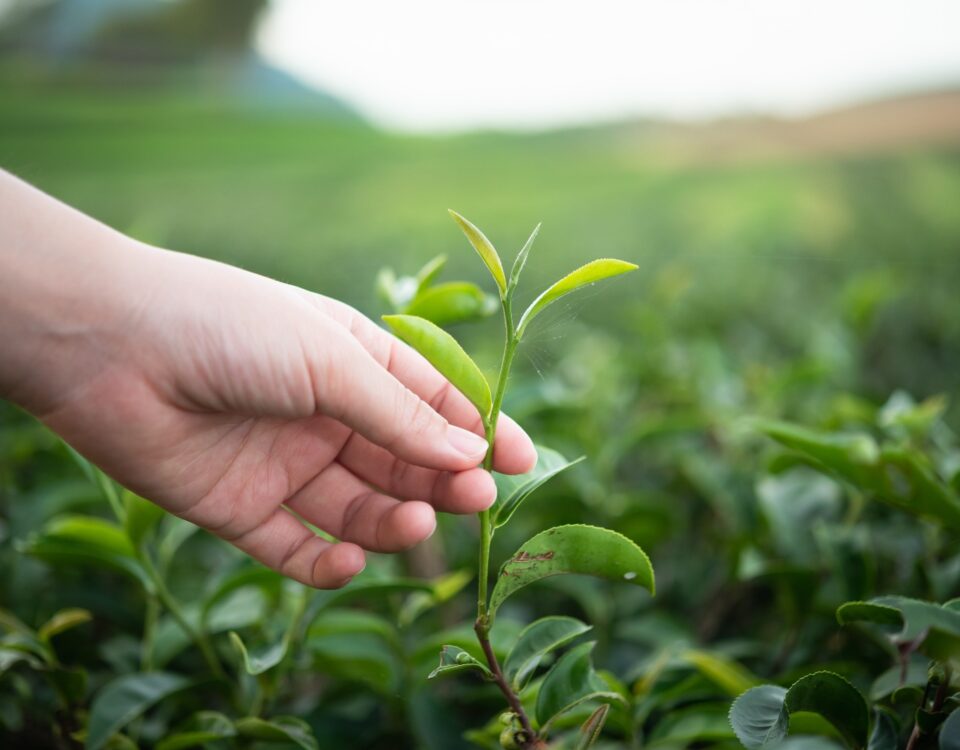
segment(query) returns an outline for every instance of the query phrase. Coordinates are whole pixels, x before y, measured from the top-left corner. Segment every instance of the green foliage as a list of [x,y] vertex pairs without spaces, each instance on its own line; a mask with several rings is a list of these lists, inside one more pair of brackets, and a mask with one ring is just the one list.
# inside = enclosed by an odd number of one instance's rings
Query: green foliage
[[[816,671],[833,670],[862,691],[870,711],[868,748],[904,747],[917,726],[917,748],[956,747],[958,677],[950,621],[960,587],[955,505],[960,479],[957,409],[960,342],[957,264],[960,163],[949,147],[812,159],[800,154],[738,162],[726,151],[707,163],[623,129],[515,137],[498,133],[439,139],[387,135],[278,113],[265,118],[171,93],[31,92],[27,72],[17,70],[0,95],[0,153],[29,180],[147,242],[199,252],[339,297],[367,312],[378,311],[368,270],[386,262],[403,272],[379,277],[386,312],[415,315],[448,326],[478,363],[496,365],[499,322],[485,319],[504,298],[440,214],[423,209],[450,201],[490,217],[500,247],[524,245],[505,280],[516,313],[582,260],[585,248],[621,252],[644,272],[552,303],[525,329],[502,406],[545,446],[535,472],[516,480],[496,476],[500,495],[490,515],[492,571],[540,530],[582,522],[613,528],[642,546],[656,563],[661,596],[596,577],[552,576],[510,597],[488,635],[503,672],[512,674],[522,635],[546,617],[589,622],[596,676],[616,698],[585,701],[550,722],[548,741],[559,748],[736,747],[726,713],[764,682],[787,686]],[[305,592],[239,557],[218,539],[132,498],[20,412],[0,404],[0,602],[0,745],[57,746],[66,732],[82,738],[99,692],[118,677],[162,670],[189,679],[191,687],[165,696],[108,739],[105,748],[298,747],[296,739],[257,739],[262,722],[297,731],[280,716],[308,721],[321,747],[458,749],[501,746],[500,735],[523,739],[517,718],[500,723],[505,697],[484,671],[428,681],[443,646],[490,669],[474,631],[477,577],[475,525],[446,517],[429,545],[408,557],[371,556],[367,571],[342,592]],[[780,749],[834,750],[849,743],[822,714],[796,711]],[[584,635],[550,648],[513,687],[533,725],[545,677]],[[525,499],[514,491],[557,462],[584,454],[587,458]],[[234,631],[253,656],[283,652],[280,662],[254,676],[230,642]],[[543,217],[547,232],[530,234],[529,216]],[[499,509],[519,498],[506,524]]]

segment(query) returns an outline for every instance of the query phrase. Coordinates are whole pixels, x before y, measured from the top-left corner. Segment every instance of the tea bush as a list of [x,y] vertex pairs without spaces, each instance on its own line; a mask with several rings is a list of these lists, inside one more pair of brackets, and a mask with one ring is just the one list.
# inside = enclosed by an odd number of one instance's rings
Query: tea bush
[[[532,746],[616,748],[751,747],[954,748],[960,744],[957,662],[960,645],[960,452],[951,402],[960,355],[956,203],[960,178],[953,152],[668,171],[651,164],[635,168],[581,133],[530,143],[488,136],[429,145],[362,131],[314,131],[305,122],[258,123],[240,118],[223,141],[209,119],[198,118],[182,162],[166,159],[179,135],[149,118],[143,103],[144,150],[79,129],[88,151],[66,150],[42,108],[9,97],[0,156],[30,161],[25,175],[145,239],[204,251],[250,265],[268,236],[289,243],[287,252],[261,257],[257,268],[356,300],[369,311],[428,319],[452,333],[474,357],[447,373],[486,407],[477,369],[497,394],[501,302],[512,277],[503,268],[492,283],[471,272],[471,250],[434,216],[448,189],[479,218],[499,247],[522,246],[521,220],[545,219],[518,297],[526,300],[593,254],[621,254],[640,267],[621,280],[557,300],[526,328],[502,406],[541,444],[540,464],[528,477],[497,477],[499,501],[485,522],[442,517],[437,535],[408,556],[371,558],[367,570],[343,591],[311,591],[287,581],[112,483],[29,417],[0,405],[0,728],[4,747],[176,748],[199,747],[435,748]],[[495,569],[488,579],[500,606],[477,637],[478,550],[487,528],[489,560],[522,566],[560,545],[541,546],[543,530],[560,527],[571,538],[563,569],[597,573],[595,552],[612,558],[620,544],[633,562],[608,577],[550,576],[500,598]],[[313,183],[345,187],[308,230],[291,222]],[[234,216],[255,191],[236,179],[241,166],[266,184],[281,185],[290,202],[262,195],[260,216]],[[460,357],[435,329],[399,316],[399,334]],[[330,149],[322,170],[298,162],[304,146]],[[420,173],[437,181],[397,195],[398,176]],[[656,597],[644,586],[639,546],[656,568]],[[213,185],[221,186],[202,218],[186,208]],[[96,176],[83,171],[96,152],[106,167]],[[612,528],[619,536],[596,536],[582,526]],[[457,174],[471,174],[471,184],[453,191]],[[369,160],[347,164],[341,148]],[[394,271],[375,270],[389,252]],[[415,270],[441,249],[448,257]]]

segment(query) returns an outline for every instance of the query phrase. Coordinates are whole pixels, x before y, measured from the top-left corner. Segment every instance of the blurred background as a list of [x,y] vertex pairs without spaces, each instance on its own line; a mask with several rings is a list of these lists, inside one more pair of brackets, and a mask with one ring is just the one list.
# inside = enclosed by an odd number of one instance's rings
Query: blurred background
[[[577,3],[503,2],[316,3],[299,0],[5,0],[0,3],[0,164],[73,205],[144,241],[230,261],[343,299],[376,314],[373,277],[384,262],[411,273],[433,254],[448,253],[453,276],[483,277],[444,209],[454,207],[484,227],[505,256],[512,256],[536,221],[545,223],[530,281],[544,282],[589,256],[612,255],[640,263],[639,278],[575,312],[590,319],[616,317],[620,345],[651,349],[649,325],[712,350],[734,377],[783,362],[812,357],[826,379],[880,399],[899,386],[921,396],[955,389],[960,355],[960,172],[960,45],[955,44],[960,12],[950,1],[810,3],[774,9],[761,2],[597,3],[588,12]],[[746,398],[736,387],[726,397]]]
[[[776,471],[763,437],[742,429],[742,416],[783,418],[826,429],[882,430],[921,425],[943,481],[960,488],[960,448],[950,429],[960,426],[960,3],[939,0],[772,3],[760,1],[591,2],[313,2],[305,0],[0,0],[0,165],[118,229],[149,243],[217,258],[345,300],[372,316],[387,311],[374,286],[381,266],[409,276],[436,254],[450,256],[444,279],[467,278],[490,288],[481,265],[445,211],[454,207],[484,229],[508,263],[538,221],[544,224],[527,270],[523,298],[587,259],[610,255],[639,263],[639,273],[559,306],[533,329],[506,405],[540,442],[587,460],[525,507],[526,518],[498,537],[497,560],[546,523],[588,519],[620,530],[648,548],[658,571],[656,608],[641,594],[564,583],[514,613],[519,621],[562,610],[597,622],[598,660],[628,681],[640,678],[652,653],[673,638],[722,645],[765,677],[862,652],[882,663],[876,647],[838,637],[832,610],[841,600],[895,591],[938,600],[960,593],[960,558],[945,538],[818,475]],[[50,436],[9,408],[0,435],[1,566],[0,598],[31,623],[60,604],[93,610],[103,644],[114,631],[137,631],[137,609],[75,571],[51,572],[13,547],[54,513],[97,502]],[[477,715],[446,715],[448,739],[427,741],[436,728],[420,703],[371,722],[381,703],[338,705],[337,685],[310,719],[315,727],[347,726],[356,747],[450,747]],[[450,518],[423,558],[383,563],[420,576],[472,565],[475,534],[468,522]],[[495,367],[499,323],[493,320],[453,328],[485,368]],[[176,585],[187,597],[211,555],[198,545]],[[877,670],[843,671],[864,684]],[[458,612],[468,619],[471,598],[464,594]],[[729,701],[716,708],[723,726]],[[786,578],[762,578],[776,567]]]

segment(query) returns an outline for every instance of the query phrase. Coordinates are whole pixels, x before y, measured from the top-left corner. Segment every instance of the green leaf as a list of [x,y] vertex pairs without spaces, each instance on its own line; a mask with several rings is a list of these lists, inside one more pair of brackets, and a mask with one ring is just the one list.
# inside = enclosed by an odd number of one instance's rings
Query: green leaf
[[246,672],[251,675],[259,675],[274,667],[282,661],[288,649],[288,643],[285,638],[257,649],[251,653],[247,648],[242,639],[234,630],[228,634],[231,642],[240,655]]
[[214,608],[237,590],[248,587],[253,587],[262,591],[271,597],[279,595],[284,580],[281,575],[263,566],[244,563],[238,569],[234,570],[215,582],[213,589],[208,595],[201,610],[201,622],[205,624],[211,612]]
[[880,702],[900,689],[912,687],[922,688],[928,682],[929,660],[919,657],[911,659],[908,663],[905,676],[902,664],[897,664],[889,668],[875,679],[872,684],[869,693],[870,700],[874,702]]
[[503,673],[516,691],[521,690],[527,679],[533,672],[544,656],[591,629],[591,627],[574,618],[565,616],[548,616],[535,621],[524,628],[504,662]]
[[507,286],[504,272],[500,258],[494,246],[478,228],[465,218],[450,208],[449,213],[460,227],[473,247],[478,253],[494,279],[502,297],[506,292]]
[[600,736],[608,715],[610,708],[609,704],[599,705],[583,724],[580,729],[575,750],[589,750],[596,742]]
[[116,678],[104,686],[97,694],[91,707],[86,741],[85,746],[86,750],[99,750],[104,747],[111,736],[164,698],[191,685],[187,678],[171,673],[155,672],[124,675]]
[[782,422],[762,421],[757,423],[760,430],[779,442],[797,452],[815,466],[888,504],[920,517],[936,521],[956,530],[960,529],[960,498],[955,491],[938,477],[923,454],[906,447],[886,445],[881,449],[873,438],[866,434],[830,434]]
[[13,613],[6,609],[0,608],[0,628],[15,633],[19,633],[26,636],[35,637],[33,629],[28,626],[16,617]]
[[844,625],[854,622],[868,622],[879,625],[901,628],[904,622],[901,610],[895,607],[873,602],[856,601],[842,604],[837,610],[836,615],[840,624]]
[[440,327],[485,317],[496,311],[498,303],[475,284],[467,282],[450,282],[431,287],[417,295],[406,308],[403,313],[426,319]]
[[465,671],[478,670],[488,679],[492,680],[493,676],[489,668],[466,651],[456,646],[450,645],[444,645],[441,650],[440,657],[440,664],[428,674],[428,679],[432,679],[437,676],[446,675]]
[[123,490],[122,496],[125,510],[124,527],[127,534],[134,547],[139,548],[147,536],[157,525],[164,516],[166,512],[157,505],[146,500],[127,490]]
[[517,327],[517,337],[522,337],[526,328],[532,320],[548,306],[558,299],[578,289],[596,282],[638,269],[636,264],[614,259],[599,259],[590,262],[573,271],[552,285],[534,300],[523,314]]
[[541,224],[539,222],[531,233],[524,245],[518,254],[512,267],[508,289],[515,289],[518,284],[520,276],[526,264],[530,250],[541,228]]
[[644,746],[648,748],[666,747],[671,748],[684,748],[716,743],[734,739],[734,734],[727,719],[726,706],[707,703],[699,703],[687,708],[675,709],[658,722]]
[[322,612],[311,624],[308,630],[306,643],[316,662],[316,670],[341,679],[360,682],[380,694],[393,695],[399,688],[402,675],[398,638],[394,625],[382,617],[358,610],[336,609]]
[[155,750],[184,750],[220,740],[235,737],[237,733],[232,721],[226,716],[221,713],[213,711],[199,711],[189,721],[174,734],[168,735],[157,743]]
[[[947,717],[940,730],[939,737],[939,750],[960,750],[960,710],[956,709]],[[871,746],[870,750],[874,750]]]
[[546,675],[537,694],[536,717],[541,727],[544,731],[551,721],[563,713],[588,700],[595,699],[613,700],[622,702],[622,696],[611,690],[609,685],[601,679],[592,666],[591,654],[596,642],[586,642],[575,647],[561,657]]
[[875,707],[874,712],[874,726],[866,750],[897,750],[898,746],[899,732],[897,720],[886,711]]
[[80,562],[100,564],[126,573],[139,581],[146,591],[152,591],[154,587],[152,580],[137,558],[135,550],[124,530],[116,524],[96,517],[77,515],[63,515],[50,520],[40,532],[27,540],[24,549],[27,553],[49,562]]
[[46,623],[39,628],[37,634],[40,639],[47,642],[52,637],[67,630],[85,623],[91,621],[92,615],[88,610],[76,608],[70,608],[61,610],[53,615]]
[[418,272],[415,278],[417,284],[415,296],[419,295],[432,285],[446,264],[447,260],[447,256],[442,254],[433,258],[424,265]]
[[758,678],[741,665],[734,661],[719,655],[698,650],[687,650],[680,656],[692,665],[702,674],[732,697],[736,697],[753,687],[759,686],[761,682]]
[[889,596],[874,599],[869,602],[848,602],[838,608],[837,617],[841,624],[864,622],[901,629],[891,637],[897,644],[918,643],[920,651],[934,659],[946,660],[960,656],[960,612],[937,604],[904,597]]
[[236,721],[235,726],[240,736],[266,742],[293,743],[304,750],[319,750],[318,743],[309,724],[300,718],[289,716],[276,716],[268,720],[252,717],[243,718]]
[[614,531],[592,526],[576,524],[556,527],[544,531],[531,538],[501,567],[490,601],[490,614],[491,620],[498,607],[513,593],[531,583],[547,577],[566,574],[584,574],[642,586],[655,593],[654,573],[648,557],[642,549],[626,537]]
[[44,665],[42,661],[29,652],[18,649],[0,646],[0,676],[17,664],[23,662],[32,668],[37,670],[42,669]]
[[808,712],[819,714],[835,727],[844,739],[853,747],[862,748],[867,742],[869,719],[869,711],[865,700],[861,694],[854,686],[841,676],[826,670],[801,677],[787,691],[784,706],[789,713]]
[[559,452],[542,446],[537,446],[538,459],[537,464],[531,472],[519,475],[507,475],[494,473],[497,489],[497,498],[491,512],[491,516],[495,529],[507,524],[519,506],[538,488],[555,476],[583,460],[584,455],[568,462]]
[[188,539],[199,531],[199,527],[185,520],[171,514],[166,514],[161,520],[157,538],[157,552],[158,562],[161,570],[165,570],[173,560],[178,550]]
[[476,406],[485,419],[492,409],[492,400],[489,384],[477,365],[450,334],[425,319],[407,315],[384,315],[383,319],[397,336],[424,356],[429,362]]
[[738,740],[749,750],[759,750],[769,744],[781,740],[786,736],[788,727],[788,716],[784,706],[787,690],[781,687],[772,685],[764,685],[749,689],[735,700],[730,709],[729,720]]

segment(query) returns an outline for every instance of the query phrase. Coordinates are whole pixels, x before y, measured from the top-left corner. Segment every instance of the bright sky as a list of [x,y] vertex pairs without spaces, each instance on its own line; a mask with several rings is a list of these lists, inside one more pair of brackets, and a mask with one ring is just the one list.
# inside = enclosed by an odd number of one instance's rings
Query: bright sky
[[533,128],[645,115],[695,117],[744,112],[802,113],[846,101],[914,88],[960,83],[960,0],[516,0],[276,0],[259,33],[259,48],[270,60],[304,80],[343,98],[380,124],[407,130],[458,130],[480,127]]

